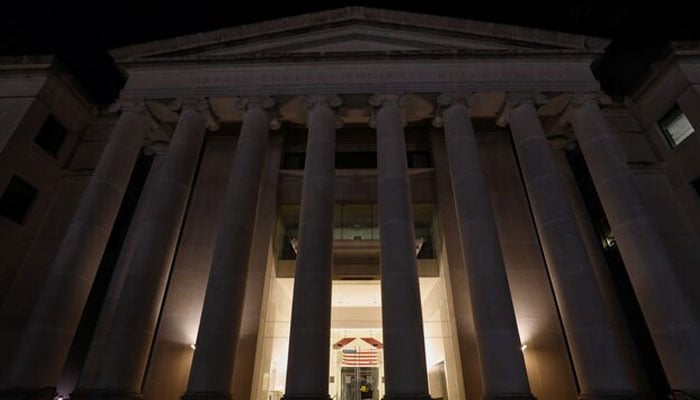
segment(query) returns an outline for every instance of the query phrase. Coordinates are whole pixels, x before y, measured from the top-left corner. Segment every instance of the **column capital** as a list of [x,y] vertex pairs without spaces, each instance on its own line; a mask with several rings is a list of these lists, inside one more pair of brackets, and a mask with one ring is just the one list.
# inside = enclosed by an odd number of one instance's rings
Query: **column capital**
[[144,114],[148,113],[148,109],[145,100],[118,100],[111,104],[108,109],[109,113],[130,112],[135,112],[140,114]]
[[273,108],[276,104],[275,100],[271,97],[267,96],[248,96],[244,97],[238,98],[236,104],[238,108],[245,112],[249,109],[254,108],[260,108],[265,110],[269,110]]
[[343,99],[337,95],[332,94],[330,95],[308,95],[304,97],[304,104],[307,109],[311,110],[317,107],[324,106],[331,108],[337,108],[343,105]]
[[326,107],[333,111],[336,116],[336,123],[335,121],[336,128],[342,128],[344,124],[341,118],[341,114],[338,109],[343,105],[343,100],[340,96],[332,94],[333,95],[308,95],[304,97],[304,105],[307,110],[307,128],[308,126],[308,118],[312,110],[321,107]]
[[408,99],[406,95],[400,94],[375,94],[370,97],[368,101],[370,105],[375,108],[380,108],[386,106],[394,105],[400,107],[404,107],[408,105]]
[[368,101],[372,109],[369,122],[369,126],[372,128],[376,128],[376,119],[378,111],[382,108],[388,106],[397,106],[400,110],[402,127],[405,127],[407,123],[405,108],[409,105],[409,100],[408,96],[401,94],[375,94],[370,97]]
[[171,108],[175,111],[181,112],[187,110],[203,111],[209,108],[209,106],[206,99],[202,98],[181,98],[177,99],[171,103]]
[[443,116],[444,111],[454,105],[462,105],[468,108],[478,102],[478,100],[474,93],[444,93],[437,96],[433,119],[431,123],[434,127],[439,128],[444,125]]
[[543,94],[539,92],[507,92],[505,102],[507,108],[515,108],[523,104],[530,104],[536,107],[547,103],[547,97]]
[[536,110],[540,106],[546,104],[547,100],[547,96],[539,92],[507,92],[504,105],[500,114],[496,120],[496,124],[501,127],[507,126],[510,122],[510,112],[522,105],[528,104],[533,106]]
[[575,108],[586,104],[607,105],[612,103],[612,99],[607,95],[603,93],[591,92],[580,92],[573,94],[570,100],[570,106]]
[[185,98],[177,99],[169,106],[175,111],[180,113],[180,116],[184,110],[193,110],[203,115],[207,121],[206,126],[207,130],[212,131],[217,131],[220,127],[219,118],[214,112],[208,98],[195,97],[193,98]]
[[602,93],[596,92],[578,92],[572,94],[569,100],[569,103],[565,110],[562,112],[559,123],[564,126],[569,125],[572,117],[577,111],[582,109],[586,106],[595,105],[593,106],[607,105],[612,103],[612,99],[608,96]]
[[121,113],[132,112],[137,114],[144,118],[147,123],[147,128],[149,132],[156,132],[163,128],[160,121],[155,117],[149,108],[148,104],[148,100],[141,99],[137,100],[119,100],[112,104],[108,109],[109,112],[114,113]]
[[248,96],[238,98],[236,102],[236,106],[245,113],[247,111],[254,108],[258,108],[267,112],[269,119],[269,128],[272,130],[277,130],[282,126],[278,116],[278,111],[275,99],[269,96]]
[[437,98],[437,105],[443,108],[447,108],[453,105],[459,104],[464,105],[468,107],[475,105],[478,101],[478,99],[474,93],[441,93]]

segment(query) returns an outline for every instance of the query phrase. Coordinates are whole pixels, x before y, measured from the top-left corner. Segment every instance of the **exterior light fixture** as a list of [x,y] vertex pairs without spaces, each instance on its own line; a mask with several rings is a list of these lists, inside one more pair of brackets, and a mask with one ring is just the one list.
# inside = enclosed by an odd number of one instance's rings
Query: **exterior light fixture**
[[521,347],[521,351],[523,351],[524,352],[527,348],[528,347],[527,344],[522,344]]
[[197,349],[196,348],[196,344],[195,343],[191,343],[193,344],[190,344],[190,348],[193,350]]

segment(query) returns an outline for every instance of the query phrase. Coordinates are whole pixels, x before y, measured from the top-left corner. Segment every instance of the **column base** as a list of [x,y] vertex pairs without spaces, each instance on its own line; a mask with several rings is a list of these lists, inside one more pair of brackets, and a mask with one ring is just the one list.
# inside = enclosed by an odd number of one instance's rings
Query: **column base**
[[85,400],[139,400],[143,399],[143,394],[140,392],[134,392],[118,390],[94,389],[79,389],[70,394],[70,399]]
[[233,396],[229,393],[219,392],[187,392],[180,398],[183,400],[233,400]]
[[536,397],[531,394],[498,394],[494,395],[483,395],[480,400],[536,400]]
[[52,387],[36,388],[8,388],[0,389],[0,400],[15,400],[19,399],[34,400],[53,400],[56,395],[55,387],[51,386]]
[[413,395],[409,394],[397,395],[388,395],[388,394],[383,396],[382,400],[432,400],[432,399],[429,395],[425,394],[419,394]]
[[326,394],[317,395],[311,394],[284,394],[281,400],[329,400],[331,399],[330,395]]

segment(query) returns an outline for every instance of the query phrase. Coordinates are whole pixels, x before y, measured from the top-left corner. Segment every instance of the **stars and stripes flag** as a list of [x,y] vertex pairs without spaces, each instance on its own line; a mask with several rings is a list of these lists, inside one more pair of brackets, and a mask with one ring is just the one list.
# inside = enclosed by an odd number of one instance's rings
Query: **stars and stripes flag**
[[374,366],[378,364],[378,353],[377,349],[342,349],[342,364],[348,366]]

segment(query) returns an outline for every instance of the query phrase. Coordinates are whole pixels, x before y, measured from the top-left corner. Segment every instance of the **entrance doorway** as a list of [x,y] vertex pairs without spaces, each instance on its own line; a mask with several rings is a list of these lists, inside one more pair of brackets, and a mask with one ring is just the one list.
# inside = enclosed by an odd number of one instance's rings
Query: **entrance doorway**
[[367,399],[378,400],[379,368],[375,367],[341,367],[341,377],[342,387],[340,400],[362,400]]
[[[379,280],[333,280],[333,286],[329,364],[328,393],[333,400],[381,400],[385,395],[385,382],[381,297],[381,284]],[[262,348],[258,352],[261,369],[256,377],[258,390],[251,398],[255,400],[273,400],[283,397],[286,385],[288,347],[293,288],[293,278],[271,278]],[[452,338],[449,334],[449,321],[444,318],[448,313],[442,281],[434,277],[420,277],[420,284],[423,306],[426,358],[427,365],[434,365],[458,352],[452,346]],[[444,368],[445,376],[431,383],[430,390],[435,398],[447,396],[444,384],[432,384],[451,379],[449,368]],[[460,397],[450,394],[453,400]]]

